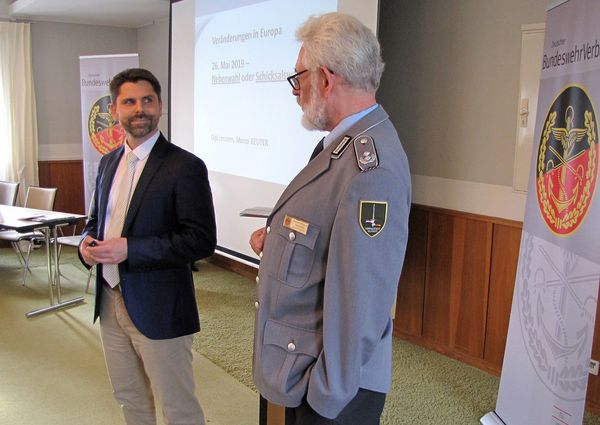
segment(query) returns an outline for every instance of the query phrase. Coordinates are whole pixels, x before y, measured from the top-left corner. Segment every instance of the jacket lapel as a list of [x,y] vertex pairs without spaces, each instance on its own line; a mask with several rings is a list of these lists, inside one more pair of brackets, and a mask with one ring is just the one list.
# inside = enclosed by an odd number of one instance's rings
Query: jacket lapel
[[124,146],[119,146],[114,152],[114,154],[107,163],[105,171],[102,174],[102,179],[99,184],[100,188],[98,203],[98,218],[99,222],[98,231],[98,235],[103,235],[106,221],[106,213],[108,205],[109,196],[112,185],[119,163],[124,151]]
[[[342,140],[343,136],[328,145],[321,154],[316,157],[306,165],[287,187],[282,194],[276,204],[271,213],[271,217],[289,200],[292,195],[324,173],[330,168],[332,159],[331,155],[333,151]],[[345,134],[353,138],[384,121],[388,119],[388,114],[379,106],[354,124]],[[350,146],[346,150],[353,149]]]
[[161,133],[150,153],[147,161],[141,174],[136,186],[129,205],[123,226],[122,234],[125,235],[142,203],[143,196],[153,179],[153,178],[163,163],[168,151],[168,142]]
[[277,210],[283,206],[290,197],[303,187],[308,184],[329,169],[331,163],[330,146],[328,146],[323,152],[308,163],[292,181],[286,188],[280,197],[272,211],[271,215],[273,215]]

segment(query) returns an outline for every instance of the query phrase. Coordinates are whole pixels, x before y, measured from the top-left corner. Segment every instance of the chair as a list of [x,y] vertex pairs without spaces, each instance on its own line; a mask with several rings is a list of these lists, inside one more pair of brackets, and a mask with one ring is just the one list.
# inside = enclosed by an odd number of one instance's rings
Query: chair
[[[18,257],[24,265],[23,282],[24,286],[29,265],[30,254],[34,243],[42,243],[45,239],[44,235],[42,231],[36,231],[25,233],[20,233],[14,230],[0,231],[0,240],[5,240],[10,242]],[[44,210],[53,210],[56,196],[57,188],[45,188],[33,186],[29,186],[27,191],[24,208],[28,208]],[[20,244],[24,241],[28,241],[27,255],[24,254]]]
[[18,192],[19,183],[0,181],[0,204],[5,205],[13,206],[15,205]]
[[[57,273],[60,273],[60,257],[62,249],[62,246],[69,246],[78,248],[82,238],[82,235],[71,235],[67,236],[63,236],[57,237],[56,242],[58,245],[58,256],[59,260]],[[90,201],[87,212],[87,220],[90,220],[92,210],[94,206],[94,202],[95,192],[92,192]],[[89,288],[91,280],[95,267],[93,266],[89,269],[85,292],[88,293]]]

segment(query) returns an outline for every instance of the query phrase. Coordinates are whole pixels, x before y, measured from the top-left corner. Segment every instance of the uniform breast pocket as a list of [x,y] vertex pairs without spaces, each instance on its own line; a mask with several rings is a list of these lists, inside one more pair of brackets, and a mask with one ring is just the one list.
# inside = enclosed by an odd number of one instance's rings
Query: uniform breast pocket
[[305,285],[310,274],[315,257],[315,246],[320,230],[317,226],[311,224],[308,228],[306,235],[288,228],[282,227],[278,230],[278,235],[286,240],[282,254],[278,274],[278,279],[285,284],[295,287],[301,287]]

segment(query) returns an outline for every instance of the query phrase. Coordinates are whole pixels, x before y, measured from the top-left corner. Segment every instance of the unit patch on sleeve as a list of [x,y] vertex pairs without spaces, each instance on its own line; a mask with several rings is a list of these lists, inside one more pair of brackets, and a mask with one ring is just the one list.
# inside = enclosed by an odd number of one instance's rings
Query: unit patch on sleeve
[[388,202],[368,201],[364,201],[360,200],[359,217],[359,224],[363,232],[369,237],[373,238],[379,234],[383,229],[386,223],[387,218]]

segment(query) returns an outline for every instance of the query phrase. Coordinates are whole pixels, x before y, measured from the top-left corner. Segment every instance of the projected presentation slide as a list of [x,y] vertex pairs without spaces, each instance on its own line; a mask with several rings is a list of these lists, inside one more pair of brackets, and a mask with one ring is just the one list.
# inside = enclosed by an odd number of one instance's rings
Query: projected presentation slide
[[309,132],[300,125],[302,112],[285,77],[293,74],[300,45],[295,39],[295,30],[310,16],[337,10],[337,0],[293,0],[251,1],[238,0],[214,2],[196,1],[195,31],[194,150],[206,163],[210,170],[243,177],[281,184],[288,184],[301,168],[305,166],[316,143],[325,133]]

